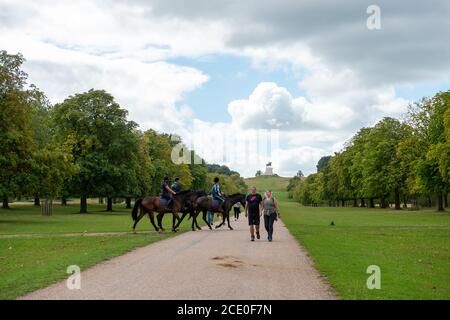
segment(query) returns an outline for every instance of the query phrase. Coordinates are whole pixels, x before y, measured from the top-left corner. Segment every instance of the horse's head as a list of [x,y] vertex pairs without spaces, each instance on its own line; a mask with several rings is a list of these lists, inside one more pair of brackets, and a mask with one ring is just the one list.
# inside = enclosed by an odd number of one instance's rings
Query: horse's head
[[231,200],[233,204],[235,203],[240,202],[243,207],[245,207],[245,203],[246,195],[241,193],[236,193],[234,194],[229,196],[228,198],[231,199]]

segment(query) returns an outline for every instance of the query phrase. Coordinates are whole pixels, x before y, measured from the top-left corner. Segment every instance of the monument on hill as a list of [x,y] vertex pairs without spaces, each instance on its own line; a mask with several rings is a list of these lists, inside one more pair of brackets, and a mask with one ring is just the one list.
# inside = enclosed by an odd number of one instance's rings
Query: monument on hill
[[266,164],[266,168],[264,174],[264,176],[272,176],[274,175],[272,165],[272,163],[270,162]]

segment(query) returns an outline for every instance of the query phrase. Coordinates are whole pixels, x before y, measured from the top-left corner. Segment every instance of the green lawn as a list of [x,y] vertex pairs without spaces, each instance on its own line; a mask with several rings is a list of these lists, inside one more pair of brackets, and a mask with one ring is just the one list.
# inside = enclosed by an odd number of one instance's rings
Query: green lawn
[[[130,214],[130,209],[124,209],[122,204],[114,207],[115,212],[110,213],[104,212],[105,206],[89,205],[89,214],[78,214],[79,205],[71,205],[64,207],[55,204],[54,215],[50,217],[41,216],[39,209],[32,206],[14,206],[8,210],[0,209],[0,299],[12,299],[67,277],[66,270],[69,265],[78,265],[82,270],[97,263],[122,254],[137,247],[170,237],[175,234],[169,231],[161,234],[154,231],[150,224],[148,217],[142,219],[138,225],[137,231],[147,231],[140,234],[131,234],[132,220]],[[105,232],[126,232],[125,234],[115,235],[83,236],[84,232],[90,233]],[[165,215],[163,222],[165,229],[170,230],[172,215]],[[190,230],[190,223],[185,220],[182,225],[181,231]],[[68,233],[80,233],[80,236],[63,236]],[[19,235],[12,237],[5,236]]]
[[[295,202],[288,200],[286,192],[278,192],[283,221],[293,236],[305,247],[315,263],[316,268],[325,276],[343,299],[450,299],[450,212],[438,213],[432,210],[411,211],[407,210],[398,211],[387,209],[304,207]],[[381,290],[368,290],[365,284],[369,276],[366,272],[368,265],[378,265],[381,269]],[[271,181],[265,178],[258,185],[258,179],[252,179],[252,183],[260,187]],[[277,188],[283,185],[284,181],[278,181]],[[336,226],[329,226],[333,220]]]

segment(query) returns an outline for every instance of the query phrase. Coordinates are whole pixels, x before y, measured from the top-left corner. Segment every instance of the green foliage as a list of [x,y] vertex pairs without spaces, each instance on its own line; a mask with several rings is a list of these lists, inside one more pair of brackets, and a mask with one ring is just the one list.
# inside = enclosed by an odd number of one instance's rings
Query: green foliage
[[209,164],[207,165],[208,169],[208,173],[218,173],[218,174],[230,176],[237,173],[237,172],[232,170],[228,167],[224,165],[213,164]]
[[318,162],[317,167],[316,165],[317,171],[317,172],[321,172],[321,171],[325,170],[332,156],[323,156]]
[[331,157],[322,157],[317,165],[318,173],[311,175],[304,180],[296,178],[291,179],[287,189],[290,196],[305,205],[314,205],[326,200],[330,204],[352,200],[357,204],[357,199],[380,199],[380,206],[385,208],[392,199],[399,210],[401,199],[405,202],[410,198],[416,206],[418,197],[425,197],[436,196],[439,210],[443,210],[443,198],[449,193],[450,151],[450,91],[437,93],[432,99],[424,99],[410,106],[407,121],[403,122],[392,118],[384,118],[371,128],[363,128],[348,142],[343,150]]
[[137,176],[138,141],[134,132],[137,125],[126,119],[127,111],[123,109],[116,103],[111,95],[101,90],[89,90],[91,91],[70,97],[60,104],[55,105],[52,111],[52,118],[55,129],[56,142],[61,145],[69,151],[77,168],[76,173],[71,177],[69,188],[72,194],[83,196],[103,196],[112,197],[138,193],[139,183]]
[[247,193],[248,187],[245,182],[243,178],[238,174],[229,175],[225,175],[214,173],[207,173],[207,186],[206,191],[209,192],[213,186],[215,177],[219,177],[222,193],[223,192],[228,195],[236,193]]
[[4,51],[0,51],[0,146],[0,197],[5,198],[16,195],[24,194],[24,182],[29,170],[27,163],[27,159],[31,156],[35,147],[33,139],[32,118],[32,107],[28,100],[29,96],[29,92],[24,88],[27,75],[20,68],[25,59],[20,55],[9,55]]

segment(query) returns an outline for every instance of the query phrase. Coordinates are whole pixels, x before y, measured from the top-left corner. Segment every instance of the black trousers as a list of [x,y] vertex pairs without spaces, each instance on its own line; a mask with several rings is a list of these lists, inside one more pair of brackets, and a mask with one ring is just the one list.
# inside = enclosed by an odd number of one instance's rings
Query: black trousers
[[240,208],[234,208],[234,216],[237,220],[238,218],[239,220]]
[[272,215],[268,215],[264,214],[264,222],[265,228],[268,234],[268,236],[272,237],[274,228],[273,229],[274,222],[277,216],[277,214],[275,213],[270,214]]

